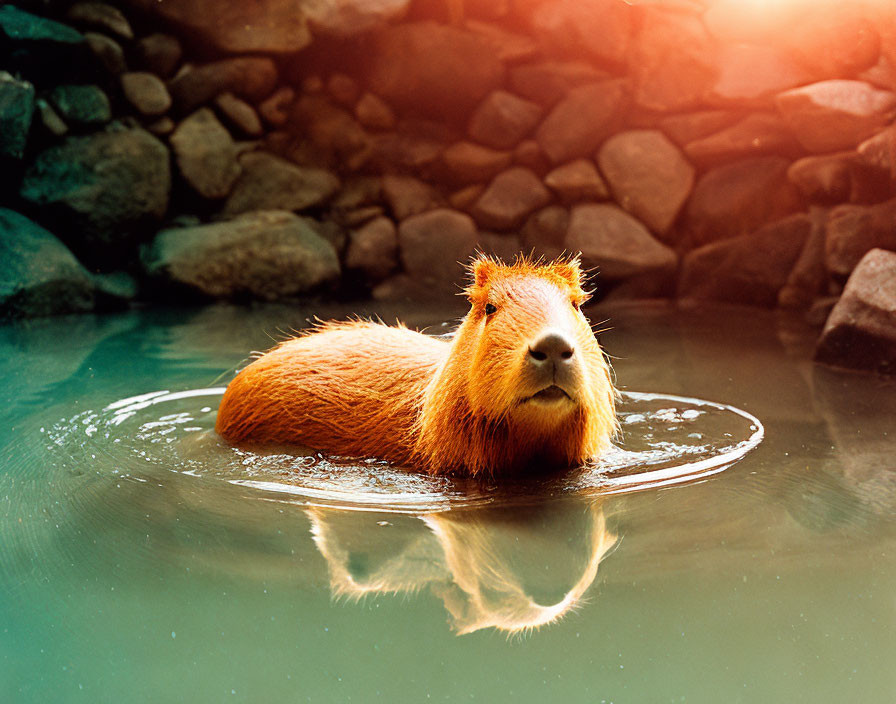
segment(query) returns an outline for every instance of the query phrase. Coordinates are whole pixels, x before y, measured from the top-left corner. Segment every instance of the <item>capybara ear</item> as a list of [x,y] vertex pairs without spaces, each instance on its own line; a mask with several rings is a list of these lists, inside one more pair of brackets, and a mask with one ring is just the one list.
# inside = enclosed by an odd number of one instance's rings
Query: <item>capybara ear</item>
[[568,260],[560,260],[553,263],[552,267],[556,274],[563,278],[573,288],[581,288],[582,280],[582,275],[580,263],[580,256],[578,255]]
[[475,287],[480,288],[484,286],[491,278],[495,271],[497,266],[496,262],[489,257],[481,256],[473,262],[472,266],[473,282]]

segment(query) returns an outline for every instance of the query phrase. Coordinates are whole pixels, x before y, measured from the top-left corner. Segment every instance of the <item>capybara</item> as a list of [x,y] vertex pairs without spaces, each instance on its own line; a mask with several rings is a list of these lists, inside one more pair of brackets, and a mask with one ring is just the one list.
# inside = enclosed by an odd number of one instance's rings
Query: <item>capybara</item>
[[577,258],[541,264],[522,257],[508,265],[482,255],[472,263],[472,282],[465,291],[472,307],[449,342],[406,329],[368,322],[326,323],[269,351],[242,370],[227,387],[218,411],[216,431],[231,443],[265,443],[301,445],[333,455],[381,459],[434,474],[498,475],[578,465],[602,452],[615,430],[615,394],[608,363],[580,306],[587,299]]

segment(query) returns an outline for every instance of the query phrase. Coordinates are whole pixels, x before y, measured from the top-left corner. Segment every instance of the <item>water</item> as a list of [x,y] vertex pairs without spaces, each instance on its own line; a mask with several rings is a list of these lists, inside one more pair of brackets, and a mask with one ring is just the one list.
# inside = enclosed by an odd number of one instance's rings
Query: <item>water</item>
[[[762,311],[732,308],[700,312],[645,306],[590,310],[593,322],[609,317],[612,329],[602,336],[622,390],[623,443],[601,463],[564,477],[511,487],[405,475],[375,462],[347,464],[314,456],[252,455],[223,446],[209,433],[220,389],[250,350],[263,350],[313,314],[338,317],[346,310],[274,307],[135,312],[119,316],[38,321],[0,328],[3,402],[0,412],[0,702],[333,701],[808,702],[892,702],[896,696],[896,675],[889,664],[896,645],[896,565],[893,558],[896,494],[896,383],[812,367],[807,332]],[[369,311],[441,332],[459,311],[395,310]]]

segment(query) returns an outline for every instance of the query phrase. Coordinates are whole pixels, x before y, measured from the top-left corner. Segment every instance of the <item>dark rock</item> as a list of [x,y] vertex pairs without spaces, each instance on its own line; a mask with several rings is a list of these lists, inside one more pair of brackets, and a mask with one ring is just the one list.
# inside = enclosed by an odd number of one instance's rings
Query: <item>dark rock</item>
[[694,180],[694,169],[684,157],[679,149],[660,132],[655,130],[634,130],[616,134],[604,143],[598,155],[598,163],[617,202],[659,235],[667,232],[690,193]]
[[875,248],[865,255],[850,277],[840,299],[830,314],[815,351],[816,361],[836,366],[888,373],[896,373],[896,253]]
[[360,89],[356,81],[348,75],[341,73],[333,73],[327,82],[327,90],[331,98],[337,103],[349,108],[353,108],[360,96]]
[[778,293],[778,305],[783,308],[802,310],[810,309],[814,302],[823,294],[828,277],[824,260],[826,212],[819,208],[812,208],[810,212],[811,229],[802,249],[784,285]]
[[481,99],[500,85],[504,77],[504,67],[491,46],[477,35],[457,28],[425,22],[405,24],[389,28],[375,34],[370,48],[367,79],[371,90],[399,109],[440,118],[447,116],[459,117],[467,115]]
[[185,70],[170,82],[169,88],[175,102],[182,111],[189,112],[211,100],[219,94],[225,92],[231,92],[252,102],[260,101],[269,95],[275,88],[278,76],[276,66],[271,59],[259,57],[241,57],[222,60]]
[[260,137],[264,132],[260,118],[252,106],[230,93],[223,93],[215,98],[215,104],[228,123],[244,135],[250,137]]
[[520,232],[520,238],[523,251],[532,252],[536,257],[543,256],[549,260],[557,258],[565,249],[565,243],[570,217],[569,211],[564,207],[552,205],[538,211],[529,217]]
[[128,303],[136,299],[139,289],[137,281],[130,275],[125,272],[118,271],[110,273],[91,274],[91,279],[95,287],[98,308],[105,309],[120,309],[126,307]]
[[318,164],[353,171],[357,170],[371,157],[373,148],[369,136],[348,111],[334,104],[324,96],[306,95],[293,103],[290,107],[288,126],[295,133],[304,135],[308,144],[313,150]]
[[770,46],[747,44],[724,45],[719,52],[718,75],[710,93],[710,99],[714,101],[732,102],[738,105],[769,102],[775,94],[811,82],[815,77],[798,64],[784,51]]
[[551,165],[537,141],[533,139],[527,139],[519,143],[513,152],[513,163],[518,166],[528,168],[538,175],[545,174],[550,169]]
[[170,143],[175,153],[179,169],[183,177],[198,194],[208,199],[220,199],[228,196],[242,171],[238,158],[239,149],[229,133],[218,120],[209,108],[201,108],[181,122],[170,137]]
[[164,83],[156,75],[146,72],[128,72],[121,75],[121,84],[123,93],[128,100],[141,114],[149,116],[157,116],[166,112],[171,106],[172,100]]
[[390,218],[378,217],[367,223],[362,227],[351,232],[345,260],[345,268],[362,272],[366,280],[374,282],[383,280],[396,269],[398,261],[398,241],[396,227]]
[[367,128],[383,130],[393,129],[396,124],[396,117],[390,106],[383,100],[370,92],[365,92],[360,98],[355,106],[355,116],[360,124]]
[[892,125],[861,143],[857,149],[858,161],[867,166],[880,172],[880,176],[896,177],[896,126]]
[[512,154],[505,151],[499,151],[464,141],[453,144],[444,151],[441,156],[442,161],[447,171],[454,180],[461,183],[488,181],[510,165],[512,161]]
[[853,148],[891,120],[896,109],[896,95],[889,91],[879,90],[861,81],[847,80],[829,80],[784,92],[777,97],[778,108],[800,143],[810,152],[823,153]]
[[231,214],[260,210],[286,210],[299,211],[323,203],[338,190],[340,183],[338,177],[325,169],[298,166],[270,154],[262,152],[249,152],[241,156],[240,161],[243,171],[224,207],[224,213]]
[[467,212],[471,210],[476,201],[480,198],[486,187],[484,183],[475,183],[460,189],[448,195],[448,202],[453,209]]
[[457,284],[462,274],[462,263],[467,261],[474,252],[478,238],[476,226],[468,215],[447,209],[438,209],[410,217],[400,223],[398,233],[402,261],[407,273],[415,280],[441,290],[450,289],[458,290]]
[[627,102],[624,84],[616,80],[581,86],[571,90],[565,98],[553,108],[537,130],[536,138],[542,150],[555,165],[580,157],[590,155],[615,129],[621,113]]
[[123,38],[129,40],[134,38],[134,33],[126,17],[116,7],[100,2],[77,2],[69,8],[66,14],[67,19],[74,24],[106,30]]
[[779,291],[783,288],[810,234],[811,220],[806,214],[798,214],[766,226],[753,233],[715,242],[691,251],[683,257],[678,290],[678,297],[704,301],[717,301],[758,306],[773,307],[777,304]]
[[35,107],[35,90],[33,85],[29,82],[17,80],[8,73],[0,71],[0,157],[6,157],[20,160],[24,155]]
[[480,232],[478,236],[477,251],[490,256],[498,258],[501,261],[509,263],[521,254],[521,247],[519,238],[515,235],[503,233]]
[[141,258],[148,274],[217,298],[230,298],[248,296],[265,300],[276,300],[305,293],[337,280],[340,272],[337,254],[332,245],[319,235],[302,219],[292,213],[280,211],[249,212],[231,220],[192,227],[168,229],[158,233],[151,244],[143,248]]
[[411,216],[439,208],[444,207],[445,201],[433,187],[413,177],[408,176],[386,175],[381,180],[382,193],[394,216],[397,220],[402,221]]
[[183,52],[180,41],[175,37],[167,34],[155,33],[141,39],[137,42],[135,50],[141,66],[161,77],[168,78],[174,74],[180,63]]
[[788,160],[777,157],[757,157],[718,167],[707,172],[698,180],[686,208],[685,226],[695,246],[752,232],[767,224],[803,209],[803,201],[798,191],[787,178]]
[[632,8],[621,0],[595,0],[591,2],[582,2],[578,0],[555,0],[539,4],[532,15],[531,24],[533,34],[549,48],[555,51],[568,52],[586,56],[600,63],[620,65],[625,62],[631,41],[633,23]]
[[855,161],[855,152],[840,152],[838,153],[805,157],[794,162],[788,169],[788,178],[803,194],[809,201],[827,203],[837,203],[849,200],[851,190],[853,165]]
[[0,32],[9,39],[16,42],[44,42],[48,43],[76,45],[85,42],[82,34],[69,26],[24,11],[9,4],[0,6]]
[[677,257],[674,251],[656,240],[642,223],[615,205],[607,204],[584,204],[572,208],[566,240],[566,249],[571,252],[581,252],[584,267],[597,267],[602,278],[616,280],[647,274],[658,274],[675,270]]
[[720,131],[687,144],[684,150],[688,158],[694,163],[702,167],[716,166],[723,163],[745,158],[766,155],[795,156],[803,153],[800,145],[780,116],[769,113],[757,112],[749,115],[735,124]]
[[489,94],[472,115],[467,132],[472,139],[484,145],[498,149],[508,149],[515,146],[534,129],[542,115],[542,107],[503,90],[498,90]]
[[153,134],[159,136],[164,136],[169,135],[174,131],[177,126],[171,118],[167,116],[165,116],[146,125],[146,129]]
[[660,129],[675,142],[682,147],[690,143],[712,135],[730,126],[741,118],[741,112],[732,110],[704,110],[670,115],[662,119],[659,124]]
[[60,137],[64,135],[68,132],[68,127],[58,114],[46,100],[42,99],[38,99],[35,104],[40,116],[42,125],[46,131],[56,137]]
[[147,224],[162,218],[166,213],[171,181],[168,149],[145,130],[135,129],[99,133],[84,137],[70,137],[61,144],[51,147],[40,154],[26,172],[20,195],[28,202],[41,206],[53,206],[63,215],[65,224],[90,245],[131,241]]
[[0,318],[30,317],[88,311],[94,308],[94,286],[87,271],[67,248],[53,234],[16,212],[0,208]]
[[494,178],[480,198],[475,203],[471,212],[477,223],[487,228],[508,229],[520,226],[532,212],[547,205],[551,201],[550,193],[535,174],[527,168],[513,167]]
[[477,35],[484,41],[490,45],[501,62],[510,63],[518,63],[532,58],[538,54],[539,50],[538,44],[531,37],[505,30],[497,24],[473,20],[469,20],[464,23],[465,28]]
[[111,120],[111,107],[108,97],[97,85],[61,85],[53,89],[48,97],[50,101],[65,120],[78,124],[92,126],[101,125]]
[[84,36],[88,48],[99,61],[107,72],[113,75],[119,75],[127,71],[127,64],[122,47],[118,42],[102,34],[91,32],[87,32]]
[[259,111],[263,119],[270,125],[277,127],[284,126],[289,119],[290,110],[295,100],[295,92],[293,88],[286,86],[277,90],[270,96],[259,104]]
[[[349,37],[368,32],[404,15],[411,0],[378,0],[374,3],[367,0],[304,0],[301,4],[301,10],[307,17],[316,35],[324,35],[340,37]],[[292,5],[281,0],[279,5]]]
[[586,84],[591,84],[606,80],[609,76],[588,63],[575,61],[564,62],[558,61],[545,61],[537,63],[526,64],[511,68],[509,75],[510,85],[514,93],[543,105],[552,106],[564,97],[573,88]]
[[876,248],[896,251],[896,199],[870,206],[850,205],[841,205],[830,211],[826,228],[825,259],[828,271],[833,275],[844,278],[848,276],[869,251]]
[[593,162],[585,158],[581,158],[562,165],[554,169],[545,176],[544,182],[557,196],[561,201],[568,204],[583,201],[605,200],[609,198],[610,193],[606,184],[598,172]]

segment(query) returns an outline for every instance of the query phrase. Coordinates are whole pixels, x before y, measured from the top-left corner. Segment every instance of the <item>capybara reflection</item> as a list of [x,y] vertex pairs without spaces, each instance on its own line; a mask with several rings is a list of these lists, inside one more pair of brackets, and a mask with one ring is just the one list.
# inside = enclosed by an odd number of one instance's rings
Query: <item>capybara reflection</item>
[[521,257],[510,265],[482,256],[471,265],[472,282],[465,291],[472,306],[450,342],[406,329],[368,322],[328,323],[278,346],[243,369],[226,389],[217,417],[216,429],[228,442],[294,444],[340,456],[378,458],[433,474],[502,475],[577,465],[597,456],[608,444],[615,429],[615,395],[608,363],[580,306],[587,299],[578,260],[561,260],[542,265]]

